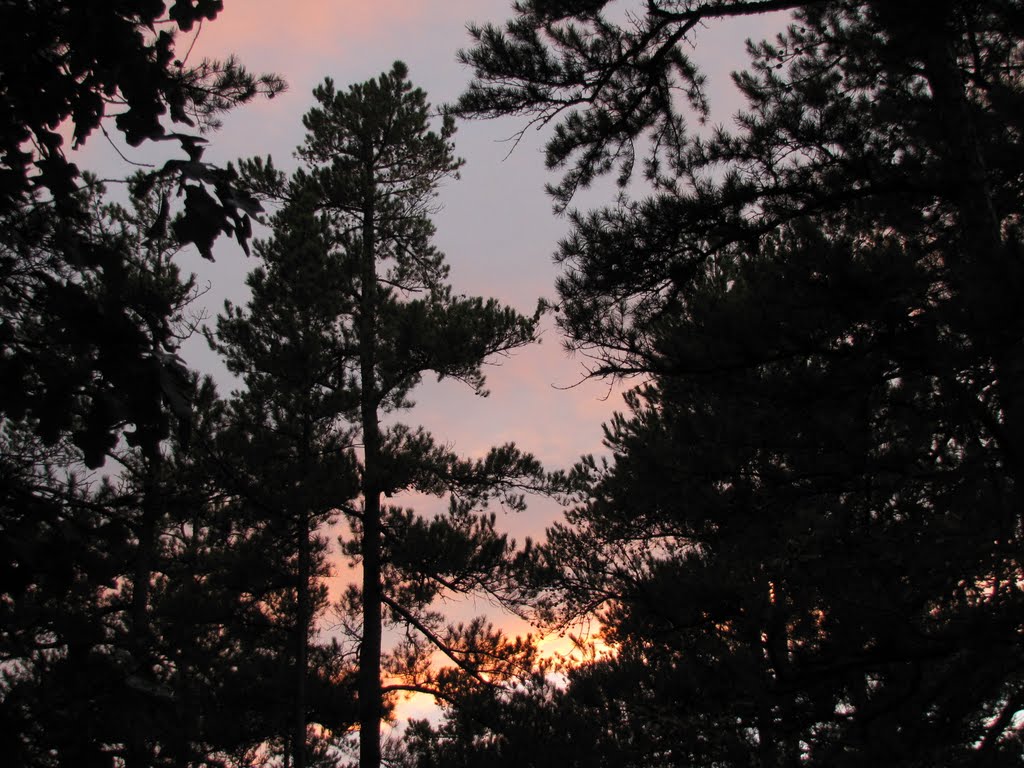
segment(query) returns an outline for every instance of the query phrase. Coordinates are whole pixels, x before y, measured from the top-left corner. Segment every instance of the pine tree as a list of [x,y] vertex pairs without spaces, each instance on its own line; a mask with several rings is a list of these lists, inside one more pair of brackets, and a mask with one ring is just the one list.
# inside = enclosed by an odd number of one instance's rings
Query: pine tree
[[[135,446],[138,463],[158,472],[160,435],[168,434],[174,415],[149,398],[151,387],[174,395],[187,384],[159,365],[151,345],[171,345],[194,291],[172,263],[178,246],[166,238],[146,235],[155,214],[156,194],[135,196],[133,210],[103,203],[103,187],[98,185],[78,197],[91,225],[80,234],[98,252],[124,253],[124,261],[107,265],[103,274],[54,269],[55,258],[42,247],[14,269],[4,297],[19,296],[4,308],[14,308],[15,341],[5,362],[24,373],[18,358],[31,349],[57,401],[78,398],[74,383],[79,373],[98,368],[106,375],[105,394],[96,404],[105,411],[95,417],[30,409],[24,418],[3,420],[3,548],[12,579],[4,581],[4,599],[8,612],[3,654],[18,695],[34,684],[43,695],[28,706],[29,719],[45,720],[38,709],[53,708],[44,738],[57,741],[56,752],[96,756],[127,742],[121,729],[132,693],[128,682],[148,666],[152,644],[148,626],[149,584],[156,565],[160,516],[156,494],[137,487],[128,493],[87,478],[86,466],[100,465],[112,453],[110,420],[120,423],[128,411],[135,413],[134,430],[124,435],[126,445]],[[67,321],[77,313],[98,319],[129,358],[143,347],[149,362],[126,363],[124,355],[107,355],[80,342],[96,329],[79,329]],[[33,288],[67,278],[62,292],[68,304],[57,311]],[[61,228],[60,222],[36,214],[22,221],[27,228]],[[77,664],[83,667],[81,689],[66,676]],[[115,381],[122,386],[116,395],[106,388]],[[80,699],[70,710],[57,702]],[[61,367],[69,370],[69,379],[62,382]],[[148,503],[134,504],[135,492]],[[122,409],[119,397],[132,401]],[[105,678],[99,685],[92,674]]]
[[[341,606],[357,642],[361,766],[380,764],[380,721],[392,690],[429,690],[444,697],[459,683],[450,673],[439,676],[427,674],[432,647],[440,647],[460,672],[479,683],[527,650],[478,623],[447,629],[431,605],[441,592],[501,591],[499,566],[509,557],[513,544],[494,530],[494,517],[478,514],[478,507],[497,495],[514,508],[523,506],[518,487],[539,484],[540,468],[532,458],[508,444],[475,461],[460,459],[426,432],[382,419],[412,406],[408,396],[426,372],[466,382],[477,394],[485,394],[481,365],[487,357],[508,352],[533,340],[536,322],[490,300],[452,296],[443,255],[430,243],[434,230],[429,218],[439,182],[455,175],[461,163],[452,153],[453,122],[445,117],[439,131],[432,130],[425,94],[408,83],[406,67],[397,62],[391,72],[338,93],[329,79],[314,92],[318,105],[303,118],[309,134],[296,153],[304,167],[288,179],[266,161],[243,162],[240,169],[254,191],[282,204],[273,245],[260,249],[275,277],[254,284],[254,302],[248,311],[222,320],[220,341],[234,369],[276,390],[289,370],[316,370],[313,380],[332,400],[333,418],[346,419],[360,448],[345,454],[358,458],[360,504],[335,494],[332,508],[347,516],[355,535],[343,547],[362,566],[361,585],[351,587]],[[264,344],[273,347],[282,332],[271,319],[286,312],[312,312],[326,339],[317,348],[307,347],[286,366],[275,347],[262,361],[250,350]],[[451,496],[449,515],[430,520],[382,502],[382,497],[408,490]],[[385,688],[382,681],[383,624],[405,624],[410,639],[388,658],[403,682]],[[307,497],[323,479],[300,475]]]
[[[555,195],[564,206],[576,188],[615,166],[628,175],[641,137],[653,139],[644,169],[655,191],[647,198],[572,217],[574,232],[559,248],[562,320],[571,345],[591,355],[596,375],[649,377],[626,398],[629,411],[606,427],[610,462],[585,461],[577,469],[579,503],[550,535],[545,557],[560,576],[549,597],[566,615],[598,606],[617,657],[601,664],[621,729],[648,743],[625,764],[822,765],[1018,765],[1022,754],[1021,708],[1024,674],[1015,650],[1021,626],[1021,318],[1016,306],[1021,278],[1021,3],[648,2],[625,27],[602,15],[606,3],[526,2],[506,30],[478,29],[479,46],[466,54],[479,77],[460,105],[479,114],[521,113],[556,122],[548,164],[569,168]],[[707,93],[683,46],[703,21],[798,6],[791,28],[775,42],[751,45],[752,69],[734,78],[749,102],[734,131],[718,129],[705,139],[688,136],[676,90],[688,90],[699,113]]]
[[[294,477],[289,477],[288,441],[266,429],[266,422],[242,422],[239,399],[220,401],[209,379],[197,383],[192,398],[194,406],[187,442],[173,441],[164,453],[157,485],[164,515],[160,529],[158,572],[150,590],[150,619],[155,675],[152,688],[162,691],[163,706],[143,730],[154,733],[161,762],[177,765],[228,759],[231,764],[251,764],[256,756],[288,755],[294,740],[297,689],[304,694],[301,712],[325,729],[343,731],[354,722],[351,686],[330,645],[317,645],[310,627],[299,627],[297,605],[301,588],[295,554],[299,547],[295,508],[283,505]],[[318,556],[323,542],[309,535],[310,572],[306,587],[311,625],[327,604],[323,589],[314,581],[326,572]],[[333,481],[326,489],[351,480],[344,463],[324,464]],[[297,661],[303,653],[309,658],[302,681],[297,679]]]
[[292,704],[291,726],[281,735],[290,744],[292,765],[303,766],[307,750],[309,651],[317,619],[327,607],[321,579],[327,574],[323,540],[318,534],[355,496],[359,487],[350,455],[352,436],[343,418],[352,408],[347,357],[353,344],[349,330],[337,319],[352,311],[343,281],[345,273],[338,254],[332,250],[327,222],[315,215],[309,194],[300,195],[273,216],[274,237],[258,244],[256,252],[263,264],[248,276],[252,297],[245,309],[229,305],[218,323],[214,344],[223,354],[229,370],[242,376],[247,389],[234,397],[229,418],[231,426],[219,440],[218,451],[228,467],[222,482],[238,497],[239,513],[251,520],[268,551],[267,565],[289,585],[273,619],[288,626],[287,657],[294,672],[289,699]]
[[[279,538],[238,494],[238,475],[227,472],[222,456],[240,451],[211,385],[159,376],[149,367],[129,384],[151,385],[178,399],[177,408],[158,408],[106,454],[84,455],[70,436],[40,420],[3,421],[0,448],[0,509],[3,532],[3,624],[0,649],[5,665],[0,697],[7,753],[17,764],[46,765],[50,759],[79,764],[108,764],[115,756],[129,765],[197,765],[213,755],[250,751],[281,733],[287,723],[275,716],[285,688],[277,671],[290,665],[271,609],[292,586],[264,566]],[[94,189],[87,204],[97,225],[87,234],[92,240],[131,255],[122,270],[108,270],[106,279],[118,289],[103,304],[117,308],[127,299],[135,308],[135,327],[116,326],[131,340],[166,329],[168,334],[188,334],[188,305],[195,288],[173,266],[177,243],[148,231],[159,206],[159,192],[135,198],[132,210],[102,203],[102,189]],[[20,318],[20,338],[44,341],[55,329],[28,312]],[[119,471],[102,480],[89,475],[86,466],[111,459]],[[79,423],[83,431],[96,428],[105,446],[109,421]],[[330,716],[349,724],[346,710],[332,701]],[[82,290],[104,295],[96,283],[84,280]],[[64,329],[68,349],[75,346],[74,329]],[[320,686],[330,697],[334,682]],[[107,401],[117,419],[116,402]]]

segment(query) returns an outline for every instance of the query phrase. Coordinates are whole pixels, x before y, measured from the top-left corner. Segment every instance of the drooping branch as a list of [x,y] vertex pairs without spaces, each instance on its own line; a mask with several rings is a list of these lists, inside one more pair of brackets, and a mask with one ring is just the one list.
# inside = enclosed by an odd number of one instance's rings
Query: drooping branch
[[386,594],[382,594],[382,600],[388,607],[419,632],[434,646],[439,650],[461,669],[481,684],[490,685],[489,681],[482,677],[480,673],[459,656],[456,650],[452,648],[441,638],[413,614],[391,598]]

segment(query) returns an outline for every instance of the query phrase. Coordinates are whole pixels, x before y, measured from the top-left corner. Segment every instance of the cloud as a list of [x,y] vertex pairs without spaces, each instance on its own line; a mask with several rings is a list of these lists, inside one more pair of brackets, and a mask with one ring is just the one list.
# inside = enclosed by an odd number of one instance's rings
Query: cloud
[[378,38],[427,14],[430,3],[423,0],[301,0],[284,5],[276,0],[247,0],[243,2],[228,2],[217,19],[203,30],[201,40],[204,49],[221,50],[260,48],[287,50],[306,56],[318,50],[331,49],[352,41]]
[[467,19],[478,15],[485,9],[490,17],[501,18],[507,13],[507,4],[501,0],[324,0],[295,0],[287,5],[275,0],[230,0],[216,20],[205,25],[195,48],[198,55],[220,56],[227,52],[259,55],[259,65],[264,66],[264,55],[274,67],[288,59],[295,62],[328,56],[343,57],[353,50],[384,47],[393,48],[395,57],[402,55],[402,48],[421,40],[437,40],[431,32],[454,25],[461,33]]

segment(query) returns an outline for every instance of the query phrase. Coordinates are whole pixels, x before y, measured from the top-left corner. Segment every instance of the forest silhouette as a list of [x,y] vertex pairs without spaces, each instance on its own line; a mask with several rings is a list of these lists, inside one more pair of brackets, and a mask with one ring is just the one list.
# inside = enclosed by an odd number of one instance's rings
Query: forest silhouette
[[[291,174],[266,156],[218,166],[203,160],[223,113],[285,90],[282,74],[252,74],[234,57],[190,63],[184,40],[223,10],[220,0],[132,0],[96,5],[57,0],[0,1],[0,757],[7,766],[338,766],[423,768],[487,766],[1016,766],[1024,762],[1024,505],[1024,244],[1024,5],[1018,0],[520,0],[504,25],[469,25],[470,45],[457,54],[471,78],[456,103],[433,109],[403,62],[363,83],[317,87]],[[529,317],[492,299],[454,294],[432,222],[438,185],[457,176],[456,122],[504,117],[543,131],[550,198],[572,227],[556,248],[557,296]],[[486,395],[485,364],[534,343],[546,312],[590,378],[625,384],[625,409],[604,425],[605,455],[551,468],[511,442],[465,457],[417,423],[411,395],[427,375],[464,383],[467,397]],[[181,356],[197,286],[180,268],[182,248],[213,258],[213,244],[231,238],[250,256],[249,299],[226,307],[202,332],[240,385],[227,396]],[[731,126],[705,130],[710,94],[695,56],[706,28],[765,13],[787,14],[789,27],[773,41],[752,41],[734,79],[746,104]],[[542,634],[597,624],[601,647],[564,664],[540,651],[537,635],[511,637],[487,616],[460,622],[445,612],[452,599],[476,594],[534,623]],[[109,136],[167,151],[164,162],[129,176],[121,203],[65,150]],[[558,499],[565,513],[538,541],[515,542],[501,529],[494,509],[524,511],[530,493]],[[406,693],[432,696],[439,714],[382,732]],[[610,177],[621,193],[593,211],[572,208],[582,191]],[[336,601],[328,593],[332,548],[357,576]],[[434,496],[442,503],[421,510],[405,500]]]

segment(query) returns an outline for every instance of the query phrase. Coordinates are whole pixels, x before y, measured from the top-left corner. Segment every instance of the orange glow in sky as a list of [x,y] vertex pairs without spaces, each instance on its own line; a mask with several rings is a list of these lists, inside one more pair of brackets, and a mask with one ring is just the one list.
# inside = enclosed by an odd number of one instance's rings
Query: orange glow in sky
[[[236,53],[251,72],[276,71],[288,81],[290,90],[271,101],[261,101],[225,116],[223,130],[212,136],[206,159],[219,163],[269,153],[282,171],[294,168],[293,149],[302,139],[301,115],[312,105],[311,90],[328,75],[339,88],[374,77],[400,59],[408,63],[413,83],[425,89],[434,105],[455,99],[471,77],[456,61],[456,50],[469,45],[466,22],[503,21],[510,16],[510,0],[228,0],[221,15],[198,33],[189,62]],[[454,292],[497,297],[524,313],[532,313],[539,297],[554,299],[554,283],[559,271],[550,258],[559,239],[567,234],[569,222],[554,215],[542,187],[553,178],[543,169],[543,136],[530,131],[511,155],[509,139],[521,125],[515,120],[461,123],[455,140],[457,153],[467,160],[461,179],[440,189],[436,244],[448,255]],[[536,455],[549,469],[567,468],[582,454],[601,451],[601,424],[622,406],[622,386],[610,387],[608,382],[583,381],[582,361],[565,356],[559,334],[548,317],[542,343],[521,351],[488,370],[490,397],[483,399],[451,382],[428,382],[412,395],[418,406],[402,420],[422,425],[466,455],[482,455],[490,446],[512,441]],[[743,37],[760,36],[779,20],[746,19],[703,47],[712,58],[702,59],[711,81],[712,105],[720,119],[728,119],[739,104],[724,62],[743,60]],[[196,272],[199,284],[211,286],[204,299],[208,316],[215,317],[225,299],[245,303],[244,275],[256,265],[229,242],[219,242],[214,265],[186,254],[181,267]],[[538,540],[561,513],[554,501],[540,499],[521,515],[499,515],[499,525],[521,541],[526,535]],[[182,353],[191,366],[217,374],[223,393],[236,386],[200,338],[188,342]],[[85,169],[123,168],[123,161],[101,137],[93,136],[81,158]],[[581,652],[568,637],[554,635],[541,640],[543,653],[570,659]],[[599,185],[577,201],[582,208],[607,203],[614,192],[612,185]],[[493,621],[513,635],[530,630],[519,620],[494,616]],[[331,598],[354,574],[346,565],[337,564]],[[424,703],[418,696],[401,707],[403,716],[419,713]],[[180,35],[177,55],[184,57],[195,35]],[[118,148],[134,160],[134,149],[122,146]]]

